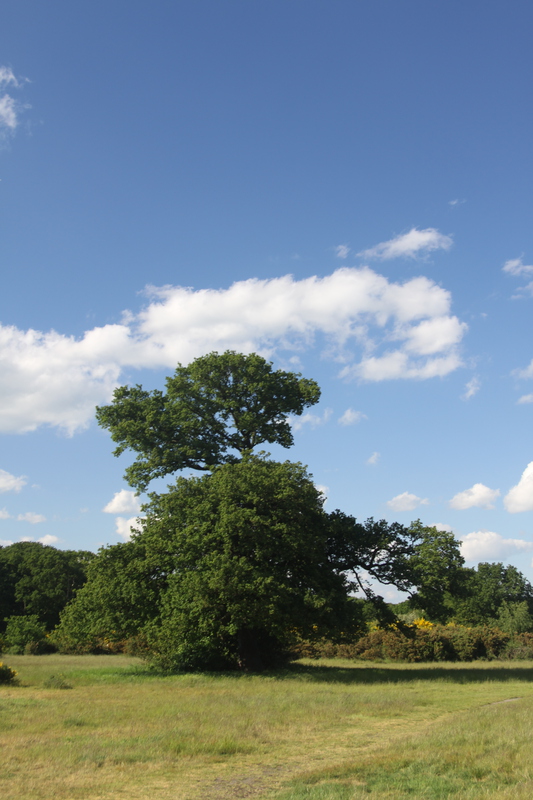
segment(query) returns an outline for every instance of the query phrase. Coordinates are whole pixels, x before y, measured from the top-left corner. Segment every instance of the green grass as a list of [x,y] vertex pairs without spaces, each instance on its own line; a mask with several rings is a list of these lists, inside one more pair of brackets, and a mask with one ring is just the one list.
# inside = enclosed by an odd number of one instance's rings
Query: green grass
[[502,797],[519,799],[533,796],[531,725],[533,706],[533,665],[529,662],[421,665],[374,665],[341,661],[300,662],[287,671],[259,676],[203,675],[161,676],[147,670],[138,659],[122,656],[50,656],[6,656],[7,663],[19,671],[20,686],[0,686],[0,795],[3,800],[20,800],[37,796],[43,800],[105,800],[116,797],[185,800],[249,797],[291,800],[356,800],[369,797],[383,800]]

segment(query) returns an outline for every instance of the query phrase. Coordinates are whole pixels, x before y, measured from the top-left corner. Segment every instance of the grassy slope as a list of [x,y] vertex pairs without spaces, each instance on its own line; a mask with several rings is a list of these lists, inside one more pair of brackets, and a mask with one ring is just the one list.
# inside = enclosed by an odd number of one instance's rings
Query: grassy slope
[[[533,796],[531,725],[533,706],[533,664],[527,663],[452,665],[375,665],[340,662],[301,663],[287,673],[267,676],[192,675],[163,677],[147,673],[139,660],[121,656],[54,656],[6,656],[7,663],[19,671],[21,687],[0,687],[0,796],[5,800],[38,797],[42,800],[105,800],[116,797],[185,800],[248,797],[282,797],[286,800],[341,800],[372,797],[377,799],[510,797],[519,799]],[[43,687],[51,675],[61,674],[74,688],[66,690]]]

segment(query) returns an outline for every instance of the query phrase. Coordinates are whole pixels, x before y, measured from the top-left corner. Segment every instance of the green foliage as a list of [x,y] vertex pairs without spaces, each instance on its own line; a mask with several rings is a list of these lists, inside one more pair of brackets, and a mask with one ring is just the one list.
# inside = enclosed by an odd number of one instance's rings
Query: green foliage
[[59,625],[52,634],[51,639],[62,653],[116,652],[134,647],[133,641],[145,624],[158,615],[161,593],[166,587],[166,574],[173,569],[169,559],[158,560],[155,554],[148,556],[143,539],[135,539],[129,542],[102,548],[88,567],[88,582],[77,594],[75,600],[64,608]]
[[533,614],[533,587],[516,567],[509,565],[505,566],[501,563],[487,563],[483,562],[475,569],[464,570],[464,590],[460,596],[452,598],[453,618],[459,623],[475,625],[480,624],[502,622],[510,632],[532,629],[529,615]]
[[319,402],[320,390],[316,383],[291,372],[273,371],[271,364],[257,354],[243,355],[230,350],[222,354],[214,353],[198,358],[185,367],[179,364],[173,376],[166,380],[166,394],[158,390],[150,392],[139,386],[117,388],[111,405],[99,407],[96,413],[99,424],[110,431],[112,438],[118,445],[114,452],[117,456],[129,449],[138,454],[133,464],[126,469],[125,476],[132,487],[143,492],[153,478],[165,476],[186,468],[209,470],[216,465],[233,462],[242,454],[265,442],[290,447],[294,441],[288,419],[289,415],[300,415],[304,409]]
[[444,622],[451,617],[450,596],[456,598],[465,595],[464,576],[464,560],[460,552],[460,544],[452,533],[438,530],[434,527],[425,526],[418,520],[411,524],[409,531],[413,538],[414,546],[413,551],[408,560],[411,584],[417,588],[409,602],[411,608],[424,610],[432,620]]
[[304,468],[298,464],[275,462],[248,456],[241,462],[216,468],[212,475],[197,479],[179,479],[170,493],[153,497],[140,539],[158,563],[171,563],[167,590],[162,597],[161,614],[147,630],[155,661],[167,669],[229,668],[256,669],[273,666],[285,660],[297,636],[313,637],[357,630],[356,606],[348,601],[346,579],[333,569],[327,558],[328,522],[322,508],[322,498]]
[[28,654],[37,654],[45,652],[49,652],[54,649],[47,641],[45,625],[40,622],[37,615],[27,615],[25,616],[12,616],[6,619],[6,628],[4,636],[5,645],[7,653],[21,654],[26,652]]
[[504,600],[499,610],[497,624],[500,629],[510,634],[532,632],[533,630],[533,618],[530,612],[527,601],[517,602],[509,602]]
[[18,683],[16,676],[17,672],[1,662],[0,663],[0,684],[10,684],[12,685]]
[[354,657],[369,660],[394,660],[412,662],[453,661],[470,661],[481,658],[496,658],[504,655],[511,639],[510,635],[498,629],[488,626],[472,627],[436,625],[428,628],[411,627],[400,630],[391,628],[373,631],[360,639],[354,647]]
[[60,612],[86,580],[86,569],[95,554],[85,551],[64,551],[35,542],[21,542],[0,548],[0,631],[5,630],[5,618],[13,616],[35,615],[49,631],[58,623]]

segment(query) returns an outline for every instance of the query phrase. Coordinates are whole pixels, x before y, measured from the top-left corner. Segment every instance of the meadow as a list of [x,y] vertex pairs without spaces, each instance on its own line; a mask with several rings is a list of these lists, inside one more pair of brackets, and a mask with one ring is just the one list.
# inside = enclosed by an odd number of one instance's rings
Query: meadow
[[0,796],[5,800],[78,800],[107,800],[111,798],[178,800],[221,800],[252,797],[273,800],[443,799],[526,798],[533,796],[533,662],[475,662],[467,664],[381,664],[343,660],[299,661],[285,671],[260,675],[220,674],[161,675],[148,670],[141,660],[126,656],[8,656],[3,659],[18,672],[19,686],[0,686]]

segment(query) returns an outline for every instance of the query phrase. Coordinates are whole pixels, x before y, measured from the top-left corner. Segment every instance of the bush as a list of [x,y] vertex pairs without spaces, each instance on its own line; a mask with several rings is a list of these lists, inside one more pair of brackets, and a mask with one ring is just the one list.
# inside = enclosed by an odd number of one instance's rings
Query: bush
[[472,627],[435,625],[431,627],[420,627],[410,626],[401,631],[397,629],[377,630],[368,634],[358,641],[354,648],[354,657],[366,660],[394,660],[412,662],[451,661],[470,661],[480,658],[496,658],[505,655],[511,636],[498,629],[486,626]]
[[6,652],[14,654],[40,654],[48,652],[52,652],[56,649],[51,642],[49,642],[44,624],[39,621],[37,615],[29,615],[25,616],[12,616],[6,619],[7,624],[4,639]]
[[19,683],[15,676],[17,675],[16,671],[10,668],[6,665],[0,662],[0,684],[11,684],[13,685]]

